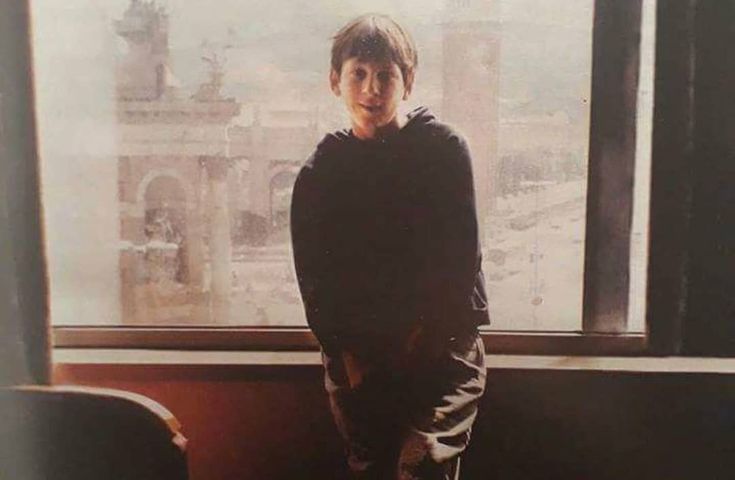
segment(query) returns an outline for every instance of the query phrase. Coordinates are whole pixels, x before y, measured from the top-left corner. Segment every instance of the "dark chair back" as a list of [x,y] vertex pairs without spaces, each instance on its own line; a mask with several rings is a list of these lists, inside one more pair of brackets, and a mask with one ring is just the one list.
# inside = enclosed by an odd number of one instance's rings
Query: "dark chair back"
[[55,386],[49,387],[30,386],[0,389],[0,478],[30,480],[183,480],[188,478],[185,446],[187,441],[180,431],[180,425],[173,415],[161,405],[144,396],[128,392],[100,388]]

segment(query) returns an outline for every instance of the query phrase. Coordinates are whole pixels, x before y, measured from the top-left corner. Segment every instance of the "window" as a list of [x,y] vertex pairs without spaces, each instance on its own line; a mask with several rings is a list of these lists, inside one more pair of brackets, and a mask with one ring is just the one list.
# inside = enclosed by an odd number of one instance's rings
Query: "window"
[[[99,331],[78,327],[126,327],[107,331],[120,338],[143,326],[148,339],[184,335],[187,327],[217,327],[194,332],[203,342],[228,343],[216,330],[237,327],[252,339],[265,334],[254,327],[278,327],[261,341],[269,345],[290,345],[308,338],[291,262],[288,222],[290,193],[298,168],[324,133],[348,124],[326,85],[330,33],[361,10],[360,3],[349,2],[338,10],[308,1],[273,9],[270,2],[218,2],[217,9],[190,2],[96,2],[76,0],[61,7],[33,2],[36,95],[53,323],[59,338],[71,341]],[[642,22],[633,4],[589,0],[455,1],[405,2],[374,2],[371,8],[393,14],[413,32],[419,47],[420,65],[412,105],[425,104],[465,132],[472,149],[494,332],[553,332],[557,344],[593,333],[616,333],[605,342],[628,340],[619,335],[644,331],[645,256],[653,65],[653,1],[643,1]],[[637,124],[629,129],[637,143],[623,145],[620,166],[607,155],[613,147],[609,129],[626,125],[636,107],[613,111],[610,100],[637,102]],[[638,89],[635,97],[604,80],[599,72],[624,67],[640,72],[640,80],[612,77]],[[618,35],[594,24],[595,8],[618,17],[612,24],[628,26]],[[621,227],[609,239],[605,232],[611,221]],[[640,67],[637,44],[631,40],[641,26]],[[503,333],[496,346],[520,337]],[[610,180],[622,197],[608,190]],[[609,286],[604,278],[623,279]],[[625,184],[635,177],[635,191]]]

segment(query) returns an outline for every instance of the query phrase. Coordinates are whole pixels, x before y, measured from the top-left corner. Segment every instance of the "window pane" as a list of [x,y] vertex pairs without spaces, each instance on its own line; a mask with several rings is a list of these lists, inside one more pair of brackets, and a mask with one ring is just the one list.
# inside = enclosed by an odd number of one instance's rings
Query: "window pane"
[[[349,125],[342,106],[327,88],[330,36],[349,19],[363,12],[364,2],[286,1],[219,1],[215,9],[200,1],[74,0],[60,3],[33,1],[36,80],[53,321],[54,325],[305,325],[293,270],[288,229],[290,196],[297,171],[324,133]],[[424,104],[465,133],[472,149],[493,328],[524,330],[576,330],[580,329],[591,67],[592,0],[379,0],[369,8],[393,15],[413,33],[419,48],[420,63],[416,87],[407,108]]]
[[586,184],[590,108],[593,1],[547,2],[525,0],[503,2],[502,49],[500,64],[500,90],[499,139],[493,178],[495,184],[488,216],[487,252],[485,266],[494,322],[491,328],[503,330],[580,330],[582,321],[582,306]]
[[642,16],[639,89],[638,96],[637,136],[633,214],[633,219],[631,232],[630,287],[628,322],[628,332],[645,332],[647,270],[648,224],[649,218],[650,184],[652,137],[653,103],[655,44],[655,22],[656,0],[644,0],[642,4]]

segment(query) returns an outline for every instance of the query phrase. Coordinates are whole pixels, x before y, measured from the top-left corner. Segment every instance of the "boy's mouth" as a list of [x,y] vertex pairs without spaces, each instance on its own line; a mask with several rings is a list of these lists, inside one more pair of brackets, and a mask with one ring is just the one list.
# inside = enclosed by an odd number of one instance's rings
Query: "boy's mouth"
[[360,104],[361,107],[371,113],[375,113],[380,111],[382,107],[379,105],[372,105]]

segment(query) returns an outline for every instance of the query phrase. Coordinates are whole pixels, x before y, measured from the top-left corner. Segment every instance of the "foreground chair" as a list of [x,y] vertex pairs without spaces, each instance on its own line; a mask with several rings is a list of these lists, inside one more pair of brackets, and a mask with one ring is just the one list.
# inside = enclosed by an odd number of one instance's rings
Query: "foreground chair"
[[180,432],[180,425],[173,415],[161,405],[146,397],[128,392],[100,388],[56,386],[49,387],[24,386],[0,389],[0,479],[37,480],[186,480],[188,476],[185,446],[187,441]]

